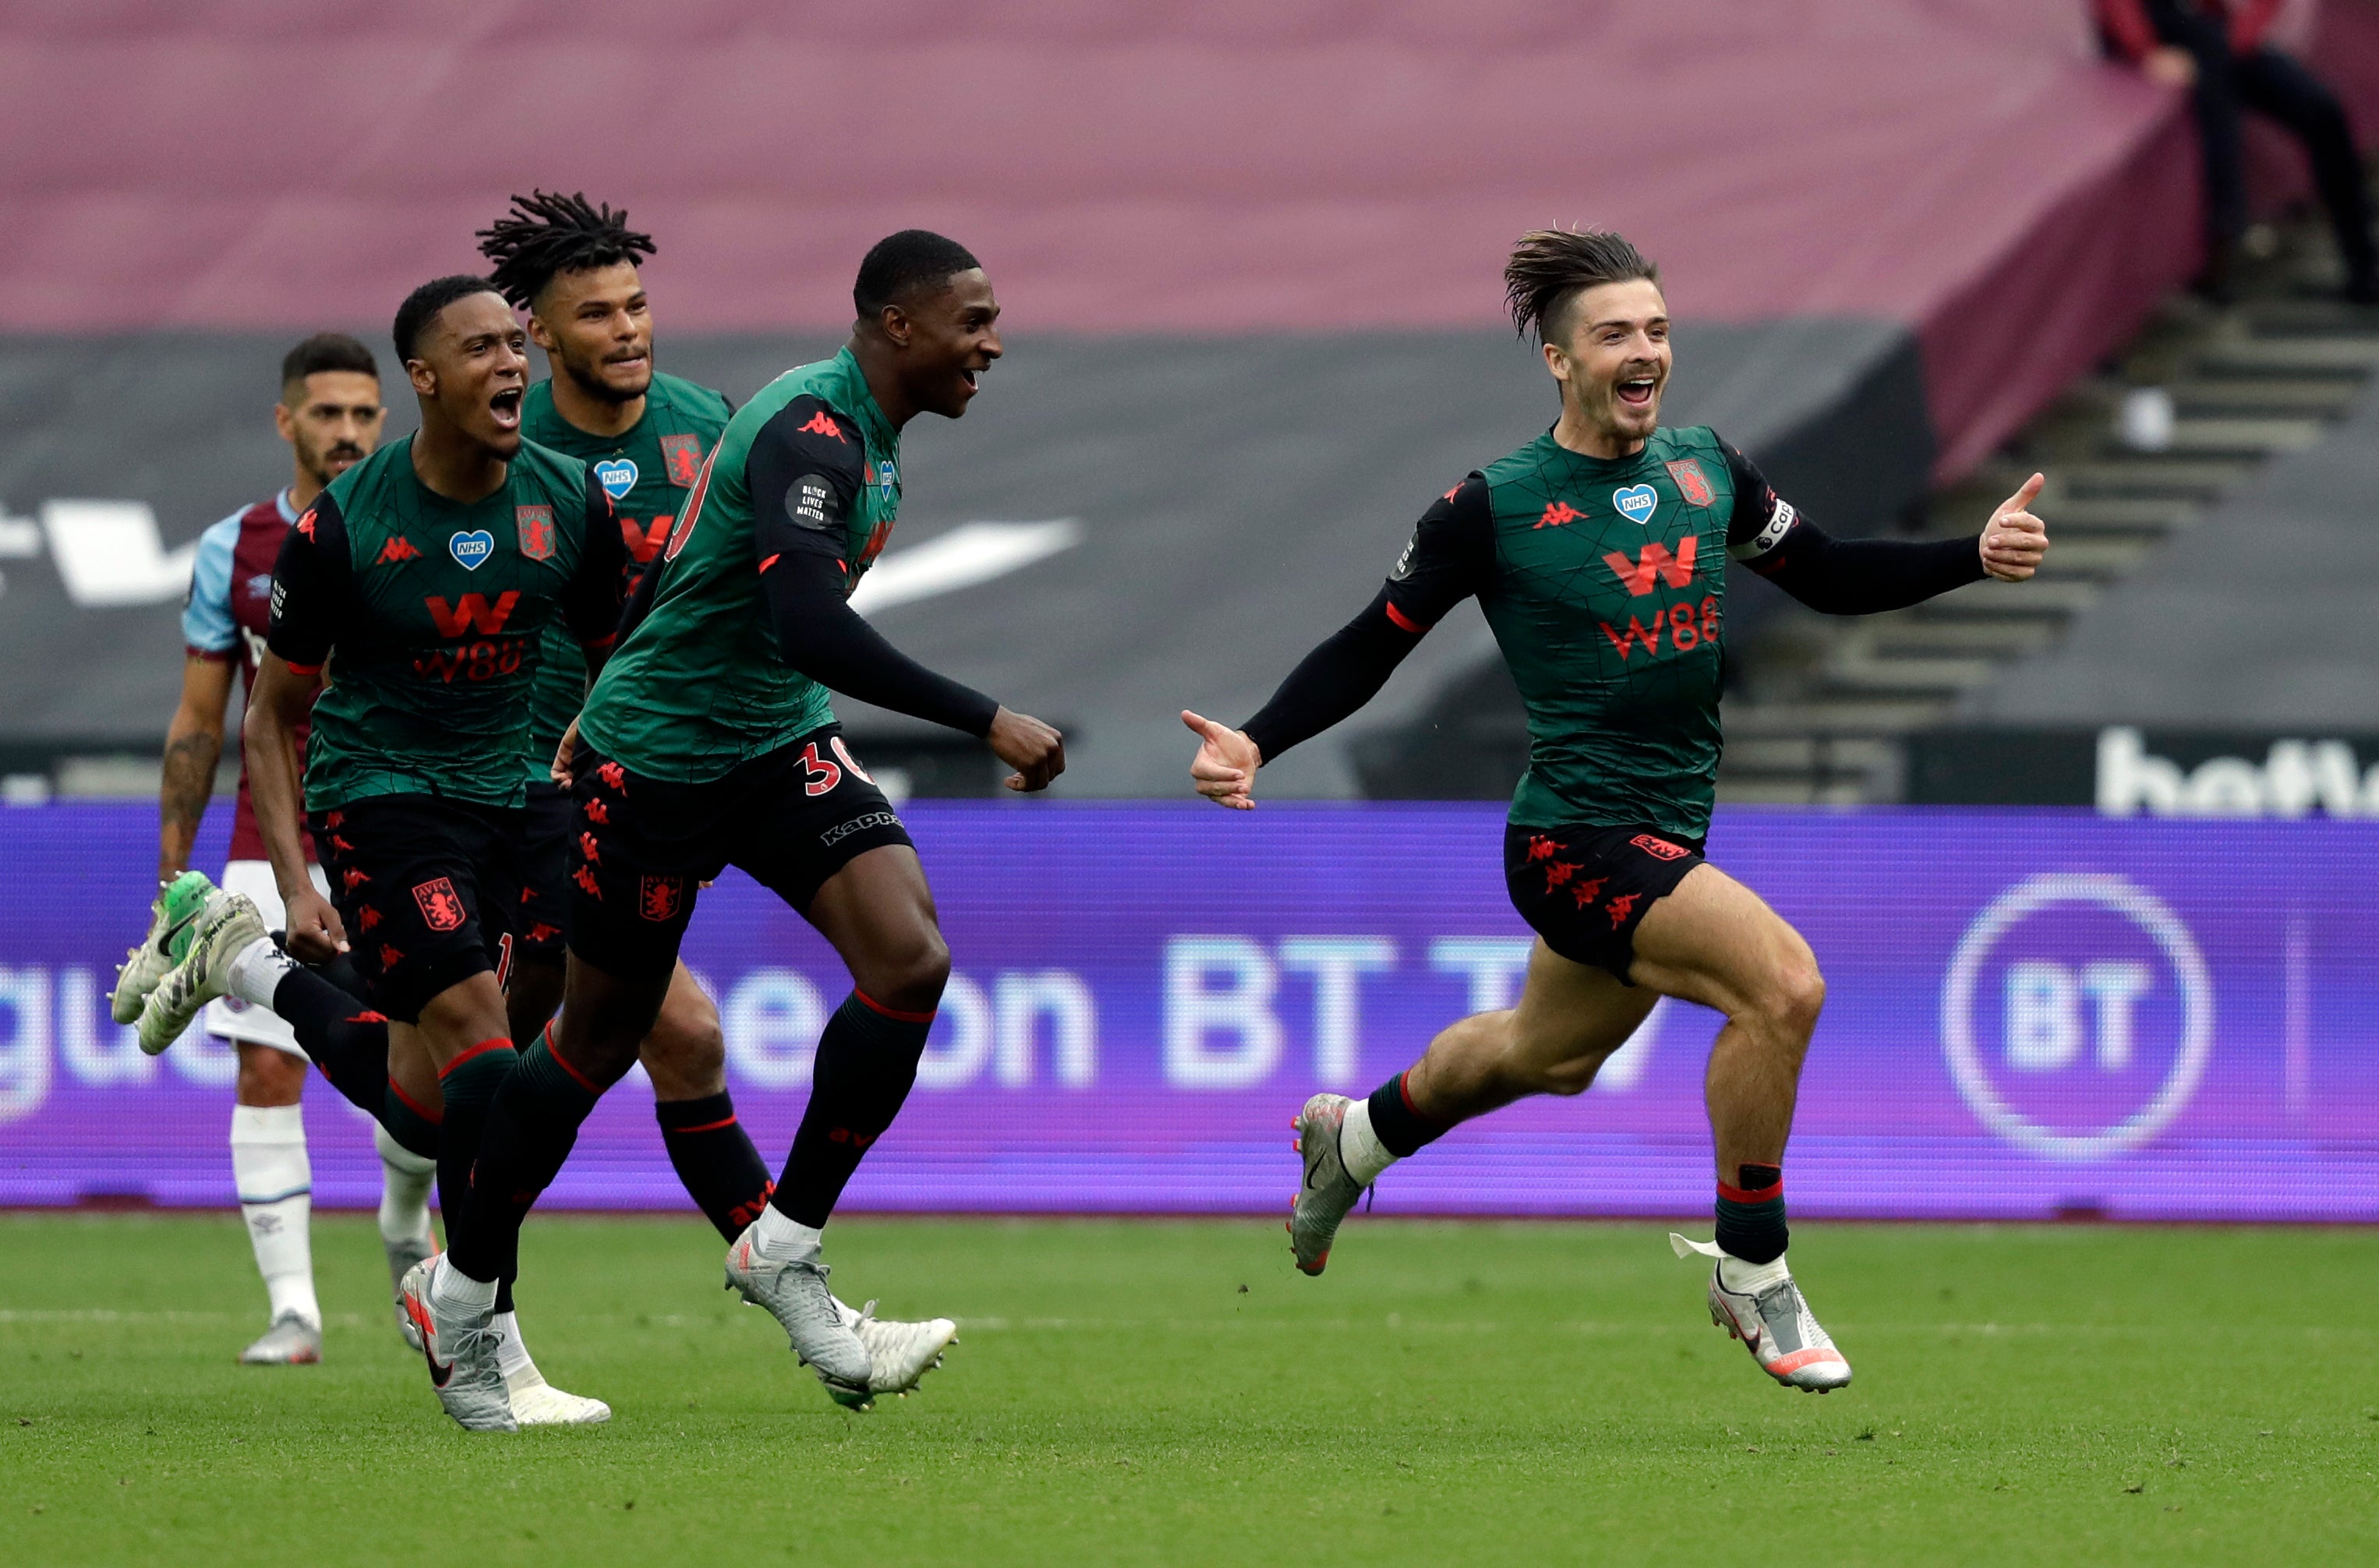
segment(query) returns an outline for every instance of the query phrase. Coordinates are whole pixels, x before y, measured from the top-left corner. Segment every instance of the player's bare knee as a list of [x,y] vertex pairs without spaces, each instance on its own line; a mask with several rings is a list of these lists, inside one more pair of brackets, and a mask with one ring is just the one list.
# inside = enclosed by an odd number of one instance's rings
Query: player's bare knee
[[238,1064],[235,1083],[235,1103],[253,1107],[277,1107],[300,1103],[308,1064],[272,1047],[243,1043],[236,1047]]
[[672,996],[646,1040],[641,1056],[653,1080],[657,1096],[663,1099],[694,1099],[719,1092],[725,1087],[723,1034],[716,1009],[707,1005],[681,1007]]
[[1826,984],[1813,957],[1804,953],[1779,962],[1763,981],[1757,1009],[1781,1036],[1805,1044],[1819,1019],[1826,995]]
[[887,995],[878,999],[905,1010],[930,1011],[936,1007],[950,973],[950,954],[937,928],[928,923],[903,943],[896,953],[888,956],[882,983]]

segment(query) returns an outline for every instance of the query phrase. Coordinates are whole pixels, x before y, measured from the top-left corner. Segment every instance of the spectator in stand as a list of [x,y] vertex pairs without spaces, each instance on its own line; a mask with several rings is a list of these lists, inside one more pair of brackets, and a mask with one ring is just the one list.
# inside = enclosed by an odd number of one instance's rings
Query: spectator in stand
[[2237,247],[2248,223],[2240,111],[2252,110],[2277,121],[2303,143],[2347,270],[2347,296],[2360,303],[2379,303],[2379,249],[2374,249],[2365,175],[2343,106],[2334,92],[2297,59],[2262,42],[2285,0],[2092,0],[2104,45],[2157,81],[2192,90],[2202,138],[2209,233],[2208,289],[2218,296],[2225,291]]

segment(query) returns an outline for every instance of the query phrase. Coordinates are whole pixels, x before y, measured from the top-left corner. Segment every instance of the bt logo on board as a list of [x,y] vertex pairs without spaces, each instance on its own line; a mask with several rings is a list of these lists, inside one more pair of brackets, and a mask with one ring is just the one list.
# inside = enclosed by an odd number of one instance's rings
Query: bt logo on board
[[2093,1162],[2146,1144],[2185,1108],[2201,1080],[2211,1050],[2215,1008],[2210,978],[2195,939],[2163,899],[2126,877],[2097,874],[2041,874],[2009,887],[1975,916],[1960,940],[1944,979],[1940,1018],[1944,1054],[1960,1093],[1983,1124],[2019,1147],[2053,1159]]

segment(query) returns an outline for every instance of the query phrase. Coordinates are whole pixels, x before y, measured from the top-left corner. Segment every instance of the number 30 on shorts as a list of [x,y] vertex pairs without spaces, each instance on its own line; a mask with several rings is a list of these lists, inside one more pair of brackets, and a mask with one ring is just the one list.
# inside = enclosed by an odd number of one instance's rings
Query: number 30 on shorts
[[802,760],[807,774],[804,785],[805,795],[813,798],[827,794],[839,786],[845,769],[870,786],[874,784],[873,778],[853,758],[840,736],[830,738],[829,747],[840,764],[822,756],[815,742],[805,746]]

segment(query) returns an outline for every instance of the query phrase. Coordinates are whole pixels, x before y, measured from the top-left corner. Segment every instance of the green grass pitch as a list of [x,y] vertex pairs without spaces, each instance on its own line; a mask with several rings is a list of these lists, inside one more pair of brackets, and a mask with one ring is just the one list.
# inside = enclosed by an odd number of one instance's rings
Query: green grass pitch
[[235,1216],[0,1216],[0,1542],[6,1564],[391,1562],[851,1563],[2216,1562],[2379,1561],[2379,1389],[2364,1322],[2379,1248],[2364,1231],[1801,1225],[1795,1268],[1858,1370],[1853,1388],[1823,1398],[1780,1390],[1705,1320],[1700,1272],[1672,1258],[1660,1225],[1351,1222],[1326,1278],[1295,1275],[1277,1223],[838,1221],[829,1239],[839,1289],[900,1315],[956,1316],[963,1339],[918,1395],[860,1417],[835,1411],[766,1318],[719,1291],[719,1248],[697,1220],[537,1219],[528,1230],[521,1300],[530,1345],[556,1383],[612,1403],[609,1427],[473,1438],[448,1425],[389,1319],[378,1239],[367,1218],[318,1219],[315,1264],[330,1321],[322,1366],[245,1369],[232,1357],[261,1323],[261,1296]]

